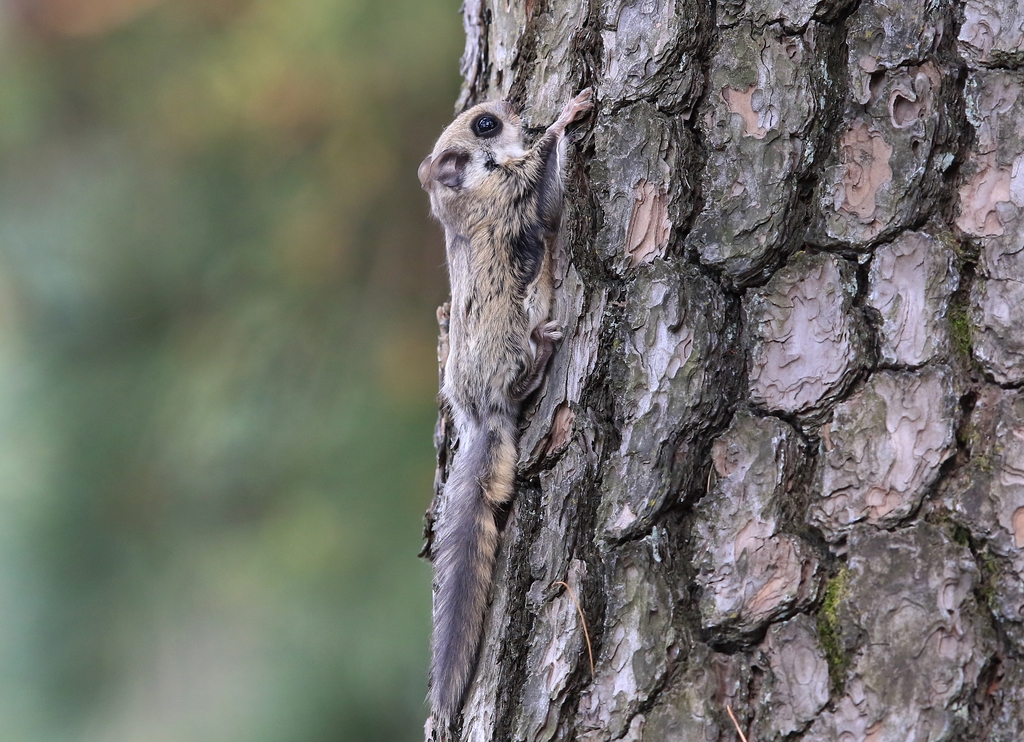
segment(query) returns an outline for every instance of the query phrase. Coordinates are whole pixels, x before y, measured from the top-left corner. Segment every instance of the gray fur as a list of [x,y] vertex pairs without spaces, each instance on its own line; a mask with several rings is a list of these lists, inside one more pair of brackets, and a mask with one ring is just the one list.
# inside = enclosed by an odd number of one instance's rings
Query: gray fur
[[[566,105],[558,119],[528,151],[524,148],[521,121],[507,103],[482,103],[456,118],[418,169],[421,182],[430,195],[432,212],[445,229],[451,293],[449,353],[441,389],[459,433],[459,446],[445,489],[445,496],[435,527],[433,550],[435,573],[430,701],[435,722],[446,728],[458,713],[474,669],[499,537],[494,512],[512,499],[516,471],[519,414],[522,401],[541,384],[543,373],[562,331],[548,319],[553,291],[551,252],[561,218],[566,127],[591,108],[591,90],[586,90]],[[473,127],[482,115],[500,122],[483,136]]]
[[[434,543],[435,591],[430,694],[431,706],[436,718],[449,721],[458,711],[474,664],[478,638],[481,632],[498,538],[493,512],[481,484],[488,479],[489,462],[498,454],[489,443],[487,431],[475,426],[467,426],[460,436],[460,447],[446,486],[450,495],[438,520]],[[514,420],[511,428],[504,433],[506,444],[511,443],[514,451]]]

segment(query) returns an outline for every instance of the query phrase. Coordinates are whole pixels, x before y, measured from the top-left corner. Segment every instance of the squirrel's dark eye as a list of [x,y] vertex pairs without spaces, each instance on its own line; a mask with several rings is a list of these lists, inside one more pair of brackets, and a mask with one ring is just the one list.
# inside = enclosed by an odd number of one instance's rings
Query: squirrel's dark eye
[[475,135],[481,138],[487,138],[495,136],[502,130],[502,122],[491,114],[482,114],[472,121],[471,128]]

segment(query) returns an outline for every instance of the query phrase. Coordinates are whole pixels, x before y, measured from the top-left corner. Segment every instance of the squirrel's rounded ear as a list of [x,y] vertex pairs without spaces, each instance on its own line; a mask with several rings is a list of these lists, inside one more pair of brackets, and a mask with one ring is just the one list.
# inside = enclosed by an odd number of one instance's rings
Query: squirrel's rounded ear
[[464,171],[470,160],[470,155],[464,151],[452,150],[446,150],[429,164],[429,178],[447,187],[455,189],[461,188],[462,184]]
[[430,176],[430,168],[433,157],[431,153],[423,160],[418,169],[418,177],[422,187],[427,190],[428,184],[428,180]]

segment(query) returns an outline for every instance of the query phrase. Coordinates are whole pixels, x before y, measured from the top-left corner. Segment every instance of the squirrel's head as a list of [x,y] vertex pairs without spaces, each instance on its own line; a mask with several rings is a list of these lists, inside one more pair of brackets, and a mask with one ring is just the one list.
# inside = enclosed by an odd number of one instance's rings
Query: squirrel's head
[[422,187],[434,197],[446,198],[463,191],[476,189],[483,186],[496,169],[525,154],[521,121],[509,103],[499,101],[479,104],[458,116],[442,133],[432,153],[425,158],[419,167],[418,174]]

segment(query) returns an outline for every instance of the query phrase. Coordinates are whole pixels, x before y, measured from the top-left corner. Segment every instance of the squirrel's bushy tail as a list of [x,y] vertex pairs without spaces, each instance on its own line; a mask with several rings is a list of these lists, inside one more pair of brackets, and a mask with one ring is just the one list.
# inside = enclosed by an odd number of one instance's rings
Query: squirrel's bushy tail
[[499,534],[495,520],[495,509],[509,501],[512,496],[517,456],[515,420],[495,417],[481,424],[473,421],[464,422],[460,430],[460,443],[445,489],[444,503],[435,526],[433,557],[435,573],[430,701],[435,720],[446,726],[458,712],[474,669],[492,575]]

